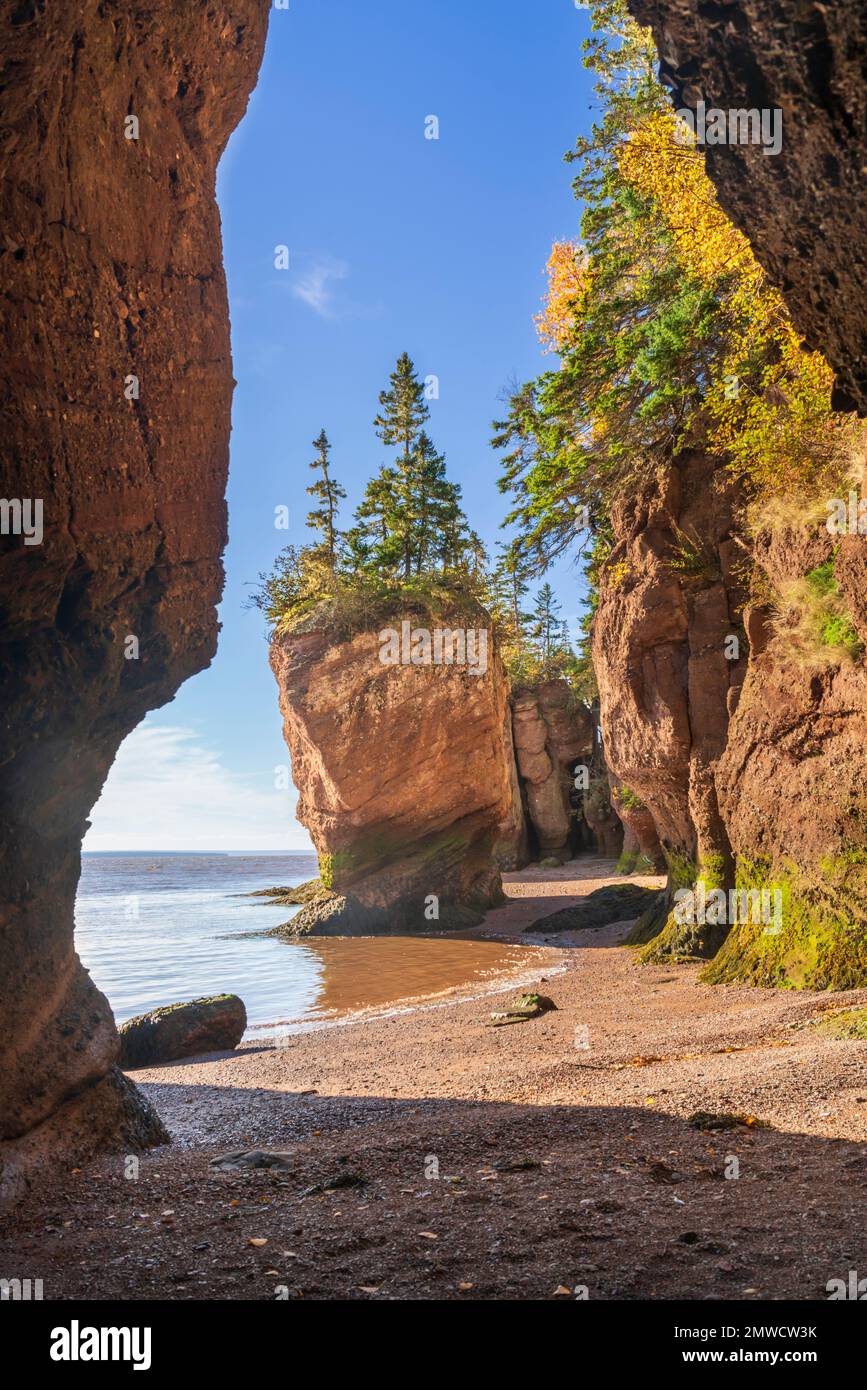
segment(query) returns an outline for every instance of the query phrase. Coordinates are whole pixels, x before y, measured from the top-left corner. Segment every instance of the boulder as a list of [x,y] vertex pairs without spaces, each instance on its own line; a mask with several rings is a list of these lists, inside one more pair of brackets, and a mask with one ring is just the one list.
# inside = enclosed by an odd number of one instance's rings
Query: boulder
[[120,1028],[120,1066],[129,1069],[153,1065],[207,1053],[234,1049],[242,1038],[247,1022],[246,1007],[237,995],[225,994],[161,1007],[127,1021]]

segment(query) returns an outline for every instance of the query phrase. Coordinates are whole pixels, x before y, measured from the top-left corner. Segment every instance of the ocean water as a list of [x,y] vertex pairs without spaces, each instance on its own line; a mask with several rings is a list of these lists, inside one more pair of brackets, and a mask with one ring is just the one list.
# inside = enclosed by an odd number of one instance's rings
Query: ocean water
[[76,946],[83,963],[112,1006],[118,1023],[155,1007],[223,992],[235,992],[245,1001],[249,1039],[294,1023],[324,1020],[350,1012],[444,991],[459,985],[484,985],[504,971],[531,962],[532,949],[494,942],[440,937],[324,938],[294,942],[248,935],[287,921],[299,910],[245,894],[276,885],[295,885],[317,876],[316,858],[308,854],[238,853],[207,854],[125,853],[84,854],[76,910]]

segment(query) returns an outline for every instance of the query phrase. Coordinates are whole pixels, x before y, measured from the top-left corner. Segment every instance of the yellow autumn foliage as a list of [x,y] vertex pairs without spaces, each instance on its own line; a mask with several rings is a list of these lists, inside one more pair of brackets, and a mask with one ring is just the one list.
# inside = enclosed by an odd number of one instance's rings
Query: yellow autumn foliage
[[691,130],[667,109],[648,118],[620,148],[619,167],[622,178],[640,195],[653,200],[665,224],[678,259],[689,276],[713,291],[724,307],[729,329],[724,356],[708,386],[705,402],[711,422],[710,444],[729,455],[734,467],[750,477],[761,492],[810,492],[841,477],[860,429],[856,420],[831,410],[833,372],[821,354],[803,350],[782,296],[769,282],[746,237],[731,223],[720,205]]
[[538,334],[547,352],[558,351],[566,344],[580,310],[580,301],[588,288],[589,274],[587,263],[579,244],[572,242],[557,242],[553,244],[546,269],[548,280],[544,311],[535,318]]

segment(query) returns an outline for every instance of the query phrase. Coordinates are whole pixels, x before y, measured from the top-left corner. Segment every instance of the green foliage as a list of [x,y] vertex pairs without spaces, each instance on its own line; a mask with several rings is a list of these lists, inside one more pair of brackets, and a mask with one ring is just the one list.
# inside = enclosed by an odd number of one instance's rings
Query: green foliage
[[[583,206],[580,243],[559,243],[552,254],[547,312],[539,318],[540,332],[559,353],[558,367],[510,391],[505,415],[494,424],[493,446],[502,452],[500,488],[512,498],[507,522],[518,527],[518,545],[540,570],[568,548],[592,559],[587,571],[592,593],[603,577],[608,587],[628,577],[618,567],[604,568],[613,508],[681,451],[693,447],[717,454],[737,472],[746,495],[797,491],[808,496],[841,470],[850,431],[830,409],[830,371],[819,356],[802,352],[780,296],[766,281],[746,241],[722,213],[696,148],[680,145],[668,96],[656,76],[657,55],[650,34],[631,21],[624,0],[591,0],[593,37],[584,44],[584,64],[595,76],[600,116],[568,157],[575,165],[574,192]],[[683,536],[671,559],[671,568],[683,585],[696,587],[718,578],[717,562],[692,538]],[[851,649],[851,633],[836,613],[823,630],[826,648]],[[582,509],[588,527],[575,527],[575,509]]]
[[790,582],[782,587],[774,610],[773,623],[778,645],[794,663],[805,669],[816,671],[860,659],[864,649],[862,640],[853,624],[835,576],[835,557],[815,567],[801,579]]
[[336,563],[338,540],[336,521],[340,501],[346,498],[346,491],[328,474],[330,445],[324,428],[312,445],[317,449],[317,458],[310,464],[311,468],[321,473],[321,477],[312,485],[307,488],[307,493],[316,499],[320,505],[308,514],[307,526],[322,532],[325,549],[332,565]]
[[625,785],[618,788],[615,793],[617,804],[625,809],[644,810],[644,804],[638,795]]
[[699,586],[710,584],[718,581],[720,577],[716,554],[711,546],[696,536],[692,537],[675,525],[674,530],[676,541],[674,552],[668,562],[669,567],[678,577],[684,585]]
[[251,602],[263,612],[273,631],[326,624],[340,637],[348,637],[401,610],[431,615],[459,612],[478,615],[488,589],[482,542],[469,527],[461,505],[461,489],[446,476],[445,461],[421,427],[429,416],[422,387],[410,358],[404,352],[399,359],[389,389],[380,393],[380,411],[373,423],[382,441],[400,450],[395,466],[384,465],[368,484],[355,516],[355,525],[344,533],[337,528],[338,505],[347,494],[329,473],[330,446],[324,429],[316,440],[317,458],[311,466],[322,475],[307,491],[320,503],[308,516],[307,525],[323,537],[316,545],[285,547],[270,572],[261,574]]

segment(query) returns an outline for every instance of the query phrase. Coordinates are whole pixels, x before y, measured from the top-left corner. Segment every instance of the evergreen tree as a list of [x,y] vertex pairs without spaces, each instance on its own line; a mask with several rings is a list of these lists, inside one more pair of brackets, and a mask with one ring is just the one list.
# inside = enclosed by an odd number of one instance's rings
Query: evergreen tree
[[320,506],[308,514],[307,525],[312,529],[322,531],[323,543],[332,569],[337,561],[339,537],[336,525],[339,502],[346,498],[346,491],[329,475],[329,456],[331,447],[324,428],[312,445],[318,451],[316,459],[310,464],[310,468],[321,472],[321,477],[312,485],[307,488],[307,493],[316,499]]
[[447,484],[444,456],[438,454],[428,435],[423,431],[419,436],[414,455],[411,477],[411,519],[412,534],[408,539],[409,548],[414,552],[414,567],[416,575],[434,566],[436,537],[444,518],[444,503]]
[[518,653],[522,652],[527,639],[527,625],[531,617],[523,608],[523,601],[528,591],[529,565],[526,558],[515,544],[502,542],[497,544],[500,552],[492,577],[492,601],[495,616],[503,630],[506,642],[515,647]]
[[380,393],[380,412],[374,421],[380,440],[399,451],[394,464],[383,464],[367,485],[350,529],[342,534],[337,528],[338,506],[346,494],[329,472],[330,445],[324,430],[314,443],[319,455],[311,466],[321,475],[308,491],[320,504],[308,514],[308,524],[324,536],[321,545],[285,549],[269,574],[263,574],[254,600],[275,627],[305,617],[326,599],[336,628],[349,631],[372,621],[388,601],[402,601],[407,589],[422,602],[443,603],[444,592],[452,591],[456,600],[481,599],[486,587],[486,554],[479,536],[470,528],[463,510],[460,487],[447,477],[445,460],[422,427],[429,416],[423,390],[410,357],[403,353],[391,375],[389,389]]
[[354,566],[358,569],[389,572],[397,569],[404,556],[404,529],[400,508],[400,475],[396,469],[383,465],[376,476],[368,482],[361,502],[355,513],[356,526],[347,534],[347,541]]
[[532,634],[539,647],[542,660],[547,665],[556,651],[562,636],[562,625],[558,615],[562,606],[555,598],[551,584],[545,583],[537,593]]
[[385,444],[398,449],[397,467],[399,476],[395,491],[393,518],[401,546],[401,563],[404,576],[409,578],[417,564],[417,547],[413,541],[414,512],[416,508],[418,487],[417,470],[419,463],[418,445],[422,427],[429,417],[429,410],[424,398],[424,387],[408,354],[404,352],[398,359],[395,370],[390,376],[390,388],[381,392],[379,397],[380,411],[375,418],[374,426],[379,437]]
[[429,417],[429,410],[424,398],[424,388],[416,373],[414,364],[405,351],[398,359],[395,370],[390,376],[390,388],[381,392],[379,397],[380,413],[375,417],[374,424],[377,434],[386,445],[398,447],[401,451],[401,459],[409,460],[413,456],[415,442],[422,427]]

